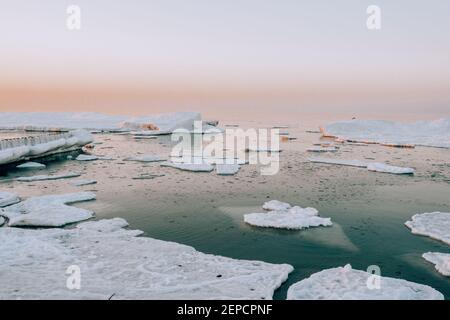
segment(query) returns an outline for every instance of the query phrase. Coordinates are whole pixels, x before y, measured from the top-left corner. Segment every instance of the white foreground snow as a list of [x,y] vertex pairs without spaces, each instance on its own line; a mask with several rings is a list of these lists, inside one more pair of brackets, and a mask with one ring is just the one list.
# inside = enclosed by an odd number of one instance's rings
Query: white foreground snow
[[330,136],[334,136],[344,140],[348,140],[364,142],[372,142],[390,145],[397,145],[401,146],[408,145],[418,145],[436,147],[450,148],[450,117],[444,119],[429,121],[420,121],[412,123],[405,123],[389,121],[373,120],[356,120],[337,122],[326,125],[323,129],[323,134]]
[[240,169],[240,165],[236,164],[217,164],[216,167],[216,173],[219,175],[233,175],[237,173]]
[[[57,153],[70,151],[79,149],[85,145],[93,141],[92,136],[87,132],[83,130],[78,130],[66,133],[54,134],[48,134],[22,138],[0,140],[0,165],[21,161],[21,160],[41,157]],[[4,118],[0,117],[0,124]]]
[[450,276],[450,254],[434,252],[427,252],[422,255],[423,258],[429,262],[435,265],[435,269],[441,274],[448,277]]
[[3,207],[9,206],[9,205],[17,203],[21,200],[20,199],[16,194],[8,192],[1,192],[0,190],[0,208]]
[[332,226],[331,218],[322,218],[318,216],[318,211],[314,208],[302,208],[298,206],[291,207],[290,204],[281,202],[276,200],[266,202],[263,206],[264,209],[269,210],[273,209],[272,211],[259,213],[244,214],[244,222],[251,225],[259,227],[266,227],[286,229],[295,230],[299,230],[311,227],[326,226]]
[[40,163],[34,162],[28,162],[21,164],[15,167],[17,168],[20,169],[35,169],[46,168],[46,165]]
[[300,281],[291,286],[288,290],[287,297],[288,300],[386,300],[443,300],[444,296],[439,292],[428,286],[411,282],[405,280],[373,275],[367,272],[353,269],[349,264],[344,267],[341,267],[323,270],[312,275],[308,278]]
[[167,159],[157,155],[138,155],[140,156],[136,156],[125,158],[124,161],[129,161],[146,162],[155,162],[166,161]]
[[146,116],[134,117],[118,115],[110,115],[98,113],[82,112],[78,113],[60,112],[2,112],[0,115],[0,129],[17,129],[38,130],[42,131],[51,130],[59,130],[84,129],[94,131],[115,131],[120,130],[127,131],[152,130],[156,132],[171,132],[178,128],[182,128],[191,129],[194,121],[201,120],[201,115],[196,112],[180,112]]
[[[122,229],[128,225],[125,220],[117,218],[83,223],[72,229],[57,229],[35,230],[15,228],[0,228],[0,243],[2,243],[2,259],[0,259],[0,299],[271,299],[274,291],[287,279],[289,273],[293,270],[292,266],[284,264],[271,264],[259,261],[238,260],[199,252],[192,247],[145,237],[136,237],[143,232]],[[81,274],[81,290],[69,290],[66,286],[68,276],[66,272],[70,266],[79,266]]]
[[72,203],[91,200],[96,198],[95,194],[90,192],[75,193],[58,195],[50,195],[30,198],[17,204],[4,208],[2,214],[9,219],[8,226],[24,226],[47,227],[59,227],[67,224],[89,219],[93,216],[93,212],[88,210],[78,208],[66,205]]
[[394,174],[414,174],[415,170],[413,168],[401,167],[393,166],[382,163],[369,163],[366,168],[370,171],[371,171]]
[[171,162],[165,161],[167,162],[162,162],[160,165],[163,167],[170,167],[175,168],[186,171],[201,172],[210,172],[214,170],[214,166],[210,164],[206,163],[177,163]]
[[420,235],[427,236],[433,239],[438,240],[450,245],[450,213],[440,212],[433,212],[429,213],[418,214],[414,215],[411,220],[406,222],[405,225],[410,228],[412,233]]
[[72,184],[75,186],[82,186],[95,184],[98,182],[95,180],[77,180],[72,182]]
[[48,180],[54,180],[70,178],[77,177],[81,175],[80,173],[72,173],[71,172],[67,173],[54,175],[40,175],[24,177],[20,177],[16,178],[16,181],[25,182],[43,181]]

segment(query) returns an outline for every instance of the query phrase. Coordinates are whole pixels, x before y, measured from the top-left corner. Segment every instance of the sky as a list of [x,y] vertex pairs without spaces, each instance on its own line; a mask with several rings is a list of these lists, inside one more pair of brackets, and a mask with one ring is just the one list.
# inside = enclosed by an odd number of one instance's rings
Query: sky
[[[98,111],[118,113],[148,113],[167,110],[212,110],[226,112],[241,110],[281,110],[339,112],[380,112],[450,114],[450,0],[371,0],[312,1],[292,0],[131,0],[127,1],[99,0],[8,0],[0,0],[0,111]],[[78,5],[81,10],[81,30],[69,31],[66,26],[68,5]],[[381,8],[381,30],[368,30],[366,8],[373,4]]]

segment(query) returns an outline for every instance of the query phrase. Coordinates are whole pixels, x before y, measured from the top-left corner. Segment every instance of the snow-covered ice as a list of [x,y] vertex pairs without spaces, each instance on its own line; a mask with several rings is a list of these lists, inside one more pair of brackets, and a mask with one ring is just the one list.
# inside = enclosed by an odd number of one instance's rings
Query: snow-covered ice
[[20,200],[20,198],[16,194],[8,192],[4,192],[0,191],[0,207],[5,207],[19,202]]
[[128,161],[145,162],[156,162],[165,161],[168,159],[157,155],[138,155],[140,156],[136,156],[125,158],[124,161]]
[[311,227],[326,226],[332,226],[331,218],[322,218],[318,216],[318,211],[314,208],[302,208],[298,206],[291,207],[290,204],[281,202],[276,200],[268,201],[263,205],[263,209],[272,210],[268,212],[244,214],[244,222],[251,225],[261,227],[266,227],[299,230]]
[[366,168],[370,171],[381,172],[385,173],[398,174],[414,174],[415,170],[413,168],[392,166],[382,163],[369,163]]
[[[259,261],[238,260],[199,252],[190,246],[144,237],[136,237],[143,232],[122,229],[128,225],[124,219],[113,219],[82,223],[73,229],[53,229],[35,230],[15,228],[0,228],[0,243],[2,243],[2,259],[0,259],[0,299],[271,299],[274,291],[285,281],[293,268],[286,264],[272,264]],[[79,266],[82,276],[80,290],[70,290],[66,287],[68,267],[74,265]]]
[[387,300],[443,300],[444,296],[439,292],[428,286],[400,279],[373,275],[367,272],[354,269],[349,265],[342,267],[327,269],[314,274],[309,277],[294,284],[288,289],[287,300]]
[[450,276],[450,254],[434,252],[427,252],[422,255],[423,258],[429,262],[435,265],[435,269],[441,274],[448,277]]
[[48,180],[54,180],[70,178],[77,177],[81,175],[80,173],[70,172],[66,173],[54,175],[40,175],[24,177],[20,177],[16,178],[16,181],[25,182],[43,181]]
[[46,130],[59,130],[84,129],[94,131],[147,131],[152,130],[155,132],[171,132],[176,129],[181,128],[192,129],[194,121],[201,120],[201,113],[193,112],[182,112],[154,115],[134,117],[119,115],[111,115],[98,113],[84,112],[73,113],[67,112],[4,112],[0,114],[0,129],[21,129],[45,131]]
[[410,228],[412,233],[419,235],[427,236],[433,239],[438,240],[450,245],[450,213],[440,212],[433,212],[427,213],[417,214],[413,216],[411,220],[406,222],[405,225]]
[[206,163],[178,163],[166,161],[167,162],[162,162],[160,165],[163,167],[170,167],[175,168],[186,171],[201,172],[210,172],[214,170],[214,166],[210,164]]
[[96,198],[95,194],[91,192],[76,193],[57,195],[49,195],[36,197],[32,197],[17,204],[4,208],[2,214],[9,219],[8,226],[23,226],[46,227],[59,227],[64,225],[89,219],[95,214],[91,211],[74,207],[67,205],[77,202],[92,200]]
[[47,166],[45,165],[40,163],[34,162],[26,162],[17,166],[16,167],[16,168],[21,169],[37,169],[44,168]]
[[82,186],[95,184],[98,182],[95,180],[89,180],[85,179],[87,180],[76,180],[71,183],[75,186]]
[[232,175],[236,174],[239,170],[240,169],[240,165],[236,164],[217,164],[216,167],[216,173],[219,175]]
[[375,120],[356,120],[337,122],[326,125],[322,131],[324,135],[337,137],[341,139],[364,142],[374,142],[383,144],[407,146],[408,145],[418,145],[436,147],[450,148],[450,117],[438,120],[430,121],[420,121],[412,123],[406,123],[389,121]]

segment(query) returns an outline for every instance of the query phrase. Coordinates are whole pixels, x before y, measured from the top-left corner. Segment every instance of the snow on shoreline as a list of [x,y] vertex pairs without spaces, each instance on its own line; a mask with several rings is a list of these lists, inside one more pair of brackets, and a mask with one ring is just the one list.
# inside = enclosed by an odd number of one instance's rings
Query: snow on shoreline
[[429,213],[415,214],[411,219],[404,224],[410,229],[413,234],[427,236],[433,239],[438,240],[450,245],[450,213],[440,212],[433,212]]
[[281,202],[277,200],[272,200],[264,204],[262,208],[272,211],[267,212],[244,214],[244,222],[250,225],[259,227],[276,228],[292,230],[302,230],[310,227],[327,226],[332,226],[331,218],[322,218],[318,216],[318,211],[314,208],[302,208],[298,206],[291,207],[290,204]]
[[406,123],[389,121],[375,120],[358,120],[344,121],[331,123],[322,128],[322,132],[324,136],[335,137],[342,140],[348,140],[362,142],[378,143],[390,146],[405,146],[407,147],[416,145],[445,148],[450,148],[450,117],[438,120],[430,121],[420,121],[412,123]]
[[450,254],[441,253],[435,252],[427,252],[422,255],[423,258],[429,262],[435,265],[435,269],[441,274],[445,276],[450,277]]
[[92,200],[96,199],[96,195],[91,192],[81,192],[79,193],[57,195],[49,195],[36,197],[32,197],[16,204],[2,208],[2,215],[9,219],[8,226],[23,226],[46,227],[60,227],[64,225],[89,219],[95,214],[91,211],[74,207],[67,205],[77,202]]
[[[0,259],[0,299],[272,299],[273,293],[287,278],[293,267],[286,264],[272,264],[259,261],[238,260],[199,252],[190,246],[144,237],[136,237],[143,233],[138,230],[126,230],[127,222],[119,218],[82,223],[73,229],[53,229],[35,230],[15,228],[0,228],[0,243],[2,243],[2,259]],[[80,268],[82,277],[80,290],[69,290],[66,286],[67,276],[66,271],[68,267],[75,265]]]
[[350,160],[329,158],[316,157],[314,158],[309,158],[310,162],[318,163],[331,164],[356,167],[365,168],[370,171],[377,172],[395,174],[414,174],[416,169],[405,167],[400,167],[396,166],[388,165],[384,163],[370,162],[366,162],[354,159]]
[[[294,284],[288,289],[287,300],[313,300],[317,299],[328,300],[443,300],[444,296],[439,292],[428,286],[400,279],[380,276],[375,276],[367,272],[354,269],[349,265],[342,267],[328,269],[315,273],[308,278],[300,281]],[[379,281],[379,287],[377,287],[377,281]]]
[[200,113],[194,112],[181,112],[135,117],[119,115],[111,115],[99,113],[85,112],[76,113],[66,112],[2,112],[0,115],[0,129],[14,129],[44,131],[83,129],[95,131],[126,131],[151,130],[155,132],[161,131],[169,133],[178,128],[182,128],[191,129],[194,121],[202,119]]

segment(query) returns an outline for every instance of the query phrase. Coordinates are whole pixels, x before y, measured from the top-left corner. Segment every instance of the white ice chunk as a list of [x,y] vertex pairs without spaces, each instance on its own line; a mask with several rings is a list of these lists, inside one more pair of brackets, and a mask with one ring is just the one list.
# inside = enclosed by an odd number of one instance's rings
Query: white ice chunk
[[[199,252],[190,246],[144,237],[135,237],[142,232],[125,230],[126,223],[122,218],[83,223],[72,229],[51,229],[35,230],[15,228],[0,228],[0,242],[2,246],[0,264],[0,299],[169,299],[271,299],[275,290],[285,281],[293,268],[286,264],[272,264],[259,261],[238,260]],[[69,290],[66,286],[67,279],[66,270],[71,265],[79,266],[81,270],[81,288],[77,290]]]
[[78,208],[66,205],[72,203],[90,200],[94,200],[96,197],[94,193],[90,192],[75,193],[58,195],[49,195],[37,197],[33,197],[14,205],[7,207],[3,209],[3,215],[9,218],[8,226],[24,226],[47,227],[59,227],[71,223],[89,219],[93,216],[93,212],[88,210]]
[[182,163],[166,162],[162,162],[160,165],[163,167],[170,167],[175,168],[186,171],[201,172],[210,172],[214,170],[214,166],[211,165],[207,163]]
[[8,192],[1,192],[0,190],[0,207],[3,207],[7,206],[20,202],[20,199],[16,194]]
[[391,300],[443,300],[444,296],[439,292],[428,286],[411,282],[401,279],[379,276],[363,271],[353,269],[349,264],[343,267],[328,269],[315,273],[308,278],[300,281],[294,284],[288,289],[287,300]]
[[412,217],[411,221],[407,221],[405,224],[409,229],[410,227],[412,233],[429,237],[443,242],[450,245],[450,213],[440,212],[433,212],[429,213],[417,214]]
[[40,163],[34,162],[28,162],[21,164],[15,167],[17,168],[20,169],[37,169],[44,168],[47,166],[45,165]]
[[265,227],[286,229],[293,230],[299,230],[311,227],[326,226],[332,226],[331,218],[323,218],[312,215],[310,210],[302,211],[298,210],[292,213],[288,211],[273,211],[265,213],[253,213],[244,215],[244,221],[248,224],[259,227]]
[[272,201],[265,202],[262,207],[266,210],[273,210],[277,211],[286,210],[291,208],[291,205],[288,203],[283,202],[276,200],[270,200]]
[[366,168],[370,171],[381,172],[385,173],[398,174],[414,174],[415,170],[413,168],[401,167],[393,166],[382,163],[369,163]]
[[54,180],[70,178],[77,177],[81,175],[80,173],[74,173],[70,172],[68,173],[53,175],[40,175],[25,177],[20,177],[16,178],[17,181],[24,182],[44,181],[47,180]]
[[82,186],[95,184],[98,182],[95,180],[76,180],[71,183],[75,186]]
[[218,175],[232,175],[236,174],[239,170],[240,169],[240,165],[236,164],[217,164],[216,167],[216,171]]
[[166,161],[167,159],[157,155],[139,155],[141,156],[136,156],[125,158],[124,161],[129,161],[146,162],[155,162]]
[[443,275],[449,277],[450,275],[450,254],[434,252],[427,252],[422,255],[423,258],[431,263],[435,265],[436,270]]

